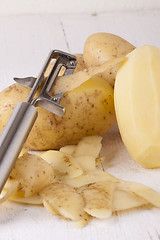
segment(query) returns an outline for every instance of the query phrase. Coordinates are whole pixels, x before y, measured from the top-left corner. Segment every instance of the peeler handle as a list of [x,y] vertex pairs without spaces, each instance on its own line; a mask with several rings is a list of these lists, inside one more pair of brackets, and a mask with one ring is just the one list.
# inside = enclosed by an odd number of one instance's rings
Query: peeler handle
[[15,107],[7,123],[0,136],[0,192],[1,192],[5,184],[14,165],[17,158],[20,153],[23,146],[29,134],[36,119],[38,114],[36,109],[34,106],[27,102],[21,102],[23,103],[18,103]]

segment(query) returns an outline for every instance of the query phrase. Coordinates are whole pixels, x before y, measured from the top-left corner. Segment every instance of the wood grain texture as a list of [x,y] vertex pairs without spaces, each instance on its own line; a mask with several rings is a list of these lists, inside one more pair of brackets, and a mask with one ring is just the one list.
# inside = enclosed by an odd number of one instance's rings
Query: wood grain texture
[[[85,40],[91,33],[98,32],[110,32],[121,36],[137,46],[148,44],[154,45],[160,48],[160,30],[159,26],[160,20],[160,11],[142,11],[138,12],[112,12],[104,14],[98,14],[46,15],[38,15],[16,16],[0,17],[0,90],[13,83],[13,76],[21,77],[30,75],[36,76],[41,69],[49,51],[56,48],[73,53],[79,53],[83,51],[83,47]],[[149,209],[142,209],[123,212],[116,214],[108,220],[100,220],[92,219],[86,227],[82,229],[75,229],[72,223],[50,214],[42,207],[22,205],[7,202],[0,206],[0,239],[15,240],[37,239],[41,240],[56,239],[61,239],[65,240],[74,239],[79,240],[83,239],[92,240],[143,240],[160,240],[160,210],[155,208]],[[160,192],[160,169],[151,170],[142,168],[131,159],[122,142],[116,125],[115,127],[104,136],[102,154],[106,156],[104,167],[106,171],[120,178],[145,184]]]

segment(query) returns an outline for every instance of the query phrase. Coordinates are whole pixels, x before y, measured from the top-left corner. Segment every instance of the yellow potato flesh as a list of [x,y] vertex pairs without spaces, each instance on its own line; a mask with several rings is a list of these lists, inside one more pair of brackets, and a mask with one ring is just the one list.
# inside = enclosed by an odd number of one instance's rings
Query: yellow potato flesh
[[130,54],[128,55],[126,59],[122,64],[117,74],[114,94],[115,98],[115,105],[116,113],[118,124],[123,141],[131,156],[134,160],[146,168],[153,168],[160,167],[160,97],[160,51],[157,47],[149,46],[145,45],[135,50]]

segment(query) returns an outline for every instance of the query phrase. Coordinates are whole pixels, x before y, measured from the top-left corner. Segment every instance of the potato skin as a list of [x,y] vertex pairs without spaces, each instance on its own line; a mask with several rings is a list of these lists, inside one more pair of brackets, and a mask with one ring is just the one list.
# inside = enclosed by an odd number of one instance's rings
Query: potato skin
[[[99,135],[103,134],[114,124],[115,120],[114,104],[113,95],[113,89],[106,81],[101,78],[97,77],[93,77],[73,90],[66,92],[63,97],[60,104],[65,107],[66,111],[63,117],[56,116],[56,115],[46,110],[41,108],[37,108],[38,112],[38,117],[28,138],[25,144],[25,148],[33,150],[38,150],[57,149],[63,146],[70,144],[75,144],[83,137],[89,135]],[[19,102],[26,101],[28,95],[30,90],[23,86],[16,84],[14,84],[0,93],[0,133],[7,122],[7,121],[15,105]]]
[[87,68],[85,62],[84,61],[83,54],[79,54],[81,53],[77,54],[73,54],[75,55],[77,59],[77,63],[76,68],[75,67],[74,73],[81,71],[86,68]]

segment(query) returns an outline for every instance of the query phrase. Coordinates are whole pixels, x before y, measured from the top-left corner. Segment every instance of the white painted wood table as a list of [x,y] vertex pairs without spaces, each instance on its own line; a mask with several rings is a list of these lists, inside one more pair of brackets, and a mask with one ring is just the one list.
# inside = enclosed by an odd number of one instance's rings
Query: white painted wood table
[[[160,48],[160,11],[121,12],[111,12],[100,14],[44,15],[10,16],[0,17],[0,90],[13,83],[12,78],[15,76],[20,77],[33,75],[37,76],[50,49],[59,49],[73,53],[78,53],[82,52],[85,39],[91,34],[95,32],[110,32],[121,36],[136,46],[140,46],[146,44],[154,45]],[[53,216],[42,207],[22,205],[7,202],[0,206],[0,240],[25,240],[32,239],[46,240],[50,239],[65,240],[74,239],[79,240],[83,239],[92,240],[156,240],[160,239],[160,210],[155,208],[135,210],[119,213],[106,220],[100,220],[92,219],[86,227],[82,229],[76,229],[71,222],[66,221],[59,217]],[[160,169],[150,170],[144,169],[132,161],[121,140],[116,126],[104,136],[102,154],[106,154],[105,170],[114,175],[125,180],[130,180],[143,183],[160,192]]]

